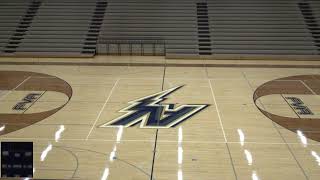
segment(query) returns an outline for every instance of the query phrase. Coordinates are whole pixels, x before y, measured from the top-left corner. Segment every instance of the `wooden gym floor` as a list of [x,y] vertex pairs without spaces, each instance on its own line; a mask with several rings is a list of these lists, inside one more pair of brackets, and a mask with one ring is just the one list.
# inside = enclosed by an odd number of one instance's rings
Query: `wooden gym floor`
[[[118,180],[250,180],[318,180],[320,175],[320,62],[288,61],[284,62],[270,61],[248,61],[226,62],[212,61],[214,65],[210,66],[210,62],[177,60],[169,66],[153,65],[152,57],[145,57],[136,65],[126,61],[121,64],[91,64],[78,64],[70,60],[57,59],[56,64],[50,63],[50,59],[24,59],[2,58],[0,62],[0,141],[32,141],[34,145],[34,179],[82,179],[95,180],[99,179]],[[128,128],[126,124],[110,126],[111,121],[121,118],[130,111],[135,112],[148,111],[147,104],[124,110],[133,103],[156,93],[161,100],[153,109],[171,104],[169,109],[162,109],[161,118],[174,117],[174,124],[155,124],[149,126],[147,122],[157,115],[137,116],[143,123],[136,122]],[[201,108],[180,120],[177,107],[188,107],[192,106]],[[170,115],[163,112],[173,109]],[[99,57],[98,63],[103,61],[104,57]]]

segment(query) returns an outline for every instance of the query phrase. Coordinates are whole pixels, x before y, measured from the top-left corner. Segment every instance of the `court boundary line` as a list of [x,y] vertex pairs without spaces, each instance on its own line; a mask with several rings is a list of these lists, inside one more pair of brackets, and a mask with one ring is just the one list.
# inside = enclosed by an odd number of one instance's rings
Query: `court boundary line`
[[99,112],[98,115],[95,120],[86,138],[87,141],[93,130],[96,125],[97,122],[100,118],[102,113],[106,106],[108,102],[111,97],[112,94],[120,79],[117,79],[109,93],[109,94],[105,102]]
[[208,80],[208,81],[210,88],[212,97],[215,105],[215,109],[216,109],[220,125],[223,135],[225,142],[228,142],[226,136],[225,132],[221,118],[220,113],[216,100],[215,95],[213,91],[212,84],[210,80]]
[[[301,145],[301,143],[299,142],[279,143],[281,142],[267,142],[249,141],[245,141],[244,144],[249,144],[268,145],[284,145],[288,144],[293,145]],[[5,138],[0,138],[0,140],[26,140],[45,141],[53,141],[56,139],[52,138],[35,138],[37,137],[31,138],[19,138],[11,137],[7,137]],[[89,141],[108,142],[114,142],[114,139],[90,139],[86,140],[85,138],[81,139],[65,139],[61,138],[60,140],[59,138],[59,142],[66,141]],[[225,144],[225,142],[223,141],[185,141],[186,140],[182,141],[185,143],[189,143],[210,144]],[[121,140],[121,142],[154,142],[153,140],[133,139],[131,140]],[[165,143],[176,143],[179,141],[177,140],[158,140],[158,142]],[[229,141],[226,143],[231,144],[239,144],[242,142],[238,141]],[[308,143],[308,146],[320,146],[320,142],[318,143]]]
[[220,114],[220,113],[215,96],[211,82],[211,80],[209,78],[208,74],[208,70],[206,66],[204,66],[209,85],[211,90],[211,94],[216,107],[217,114],[220,122],[220,126],[221,126],[225,142],[224,143],[228,152],[231,166],[232,168],[235,179],[238,180],[238,177],[236,169],[234,164],[233,159],[229,146],[224,129],[222,122],[222,120]]

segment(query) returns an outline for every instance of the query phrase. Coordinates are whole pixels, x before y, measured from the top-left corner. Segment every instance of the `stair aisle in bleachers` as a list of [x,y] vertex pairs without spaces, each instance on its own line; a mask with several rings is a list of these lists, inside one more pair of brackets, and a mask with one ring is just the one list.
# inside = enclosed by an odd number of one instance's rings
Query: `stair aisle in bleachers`
[[15,32],[20,29],[19,25],[27,10],[28,10],[29,2],[25,1],[19,1],[4,0],[0,1],[0,55],[2,54],[11,38],[13,37]]
[[[60,57],[89,57],[95,55],[96,51],[96,45],[99,32],[106,8],[107,4],[106,1],[93,0],[89,1],[82,1],[45,0],[41,1],[29,1],[29,4],[33,5],[31,9],[26,6],[27,11],[22,16],[21,20],[13,31],[20,31],[21,25],[28,25],[21,36],[21,33],[18,40],[17,38],[17,32],[13,32],[13,34],[2,54],[6,56],[37,56]],[[34,3],[38,3],[39,5],[35,11]],[[30,13],[35,13],[31,18]]]

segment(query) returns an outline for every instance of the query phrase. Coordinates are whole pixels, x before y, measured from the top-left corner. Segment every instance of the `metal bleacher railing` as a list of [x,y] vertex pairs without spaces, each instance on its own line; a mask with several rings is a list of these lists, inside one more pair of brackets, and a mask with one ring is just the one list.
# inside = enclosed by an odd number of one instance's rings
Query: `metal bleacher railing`
[[[102,25],[99,37],[100,40],[114,40],[118,39],[122,41],[126,39],[137,41],[142,41],[142,44],[146,44],[145,41],[155,37],[165,41],[165,55],[176,54],[190,56],[198,54],[197,24],[196,11],[194,1],[190,0],[175,0],[171,1],[155,0],[150,1],[146,0],[141,0],[137,1],[131,0],[108,0],[108,9],[105,16],[103,25]],[[101,52],[98,48],[98,53]]]
[[98,44],[99,44],[97,50],[99,54],[114,55],[128,55],[147,56],[165,56],[166,52],[165,43],[165,41],[160,39],[155,38],[141,39],[123,39],[117,38],[119,39],[105,39],[99,40]]

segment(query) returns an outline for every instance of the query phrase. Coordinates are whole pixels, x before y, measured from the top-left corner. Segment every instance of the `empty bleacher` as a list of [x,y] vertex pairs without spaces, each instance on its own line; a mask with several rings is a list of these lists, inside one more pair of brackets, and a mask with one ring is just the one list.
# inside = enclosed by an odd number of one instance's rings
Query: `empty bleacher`
[[311,32],[314,39],[314,40],[319,52],[320,52],[320,1],[316,0],[311,0],[313,1],[307,1],[309,2],[308,5],[310,8],[310,18],[309,16],[310,21],[308,24],[309,27],[308,28]]
[[320,57],[320,2],[316,0],[211,0],[204,1],[198,0],[0,0],[0,56],[52,56],[63,57],[70,56],[87,57],[97,54],[128,55],[165,55],[169,57],[202,58],[230,57],[265,56],[281,56]]
[[315,40],[310,31],[304,17],[303,12],[308,10],[300,7],[299,6],[298,1],[288,0],[245,0],[241,1],[233,0],[214,0],[212,1],[208,1],[209,11],[209,16],[213,54],[260,54],[283,55],[318,55],[319,53]]
[[[128,40],[132,39],[139,40],[147,39],[151,37],[165,40],[165,51],[167,57],[219,57],[219,55],[229,55],[229,57],[244,57],[247,55],[269,55],[279,57],[282,55],[296,56],[294,55],[307,56],[316,56],[320,54],[318,40],[319,29],[311,28],[307,20],[312,16],[303,12],[309,11],[303,6],[299,5],[300,0],[219,0],[197,1],[185,0],[166,1],[156,0],[149,1],[143,0],[139,1],[133,0],[108,0],[108,8],[101,32],[100,32],[98,53],[105,54],[108,50],[108,45],[102,40],[115,39]],[[318,17],[319,9],[319,2],[314,0],[310,4],[314,8],[314,16]],[[114,51],[119,51],[115,47]]]
[[[16,3],[9,3],[4,1],[0,1],[0,6],[1,10],[0,14],[1,32],[1,50],[0,54],[6,56],[50,56],[63,57],[72,56],[81,57],[94,56],[96,49],[96,45],[101,23],[103,19],[107,3],[104,1],[87,0],[85,1],[77,0],[68,1],[60,0],[24,1],[12,0]],[[12,14],[15,16],[10,16],[12,22],[7,17]],[[18,13],[16,7],[20,8]]]
[[[174,1],[164,0],[138,0],[140,1],[132,0],[109,0],[107,10],[102,29],[100,33],[98,53],[107,53],[108,49],[107,44],[104,43],[104,40],[112,40],[119,39],[124,41],[127,40],[129,44],[132,42],[141,40],[144,41],[152,39],[157,40],[165,40],[166,45],[165,50],[166,54],[174,54],[178,53],[182,55],[190,56],[198,54],[197,31],[196,9],[193,1],[187,0]],[[140,48],[136,48],[136,52],[132,54],[140,54]],[[150,51],[150,48],[144,48],[144,51]],[[110,54],[114,54],[116,52],[109,52]],[[118,51],[118,49],[114,49],[113,51]]]
[[12,2],[8,0],[9,1],[0,1],[0,54],[4,50],[7,43],[10,38],[15,32],[19,23],[21,18],[24,16],[29,4],[29,2],[23,1],[14,1]]

